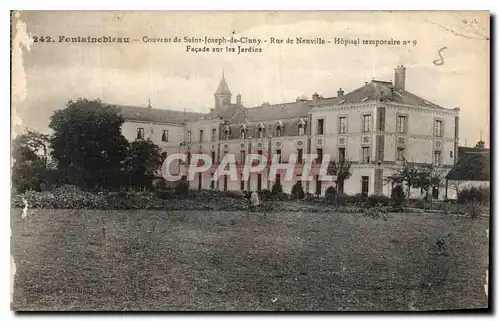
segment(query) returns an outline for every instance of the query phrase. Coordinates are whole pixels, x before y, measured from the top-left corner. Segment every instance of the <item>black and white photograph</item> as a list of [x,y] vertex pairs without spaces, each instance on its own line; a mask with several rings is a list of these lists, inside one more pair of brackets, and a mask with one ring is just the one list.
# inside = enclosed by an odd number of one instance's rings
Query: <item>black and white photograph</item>
[[491,201],[490,100],[490,11],[11,11],[11,25],[10,306],[12,311],[140,311],[144,312],[211,311],[401,312],[491,310],[489,281]]

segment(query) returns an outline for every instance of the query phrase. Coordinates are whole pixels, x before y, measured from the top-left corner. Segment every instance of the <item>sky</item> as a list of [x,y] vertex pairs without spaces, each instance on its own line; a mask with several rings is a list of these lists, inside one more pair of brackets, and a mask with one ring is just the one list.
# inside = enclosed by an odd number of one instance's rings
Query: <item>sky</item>
[[[481,137],[489,147],[490,75],[489,13],[485,12],[266,12],[169,12],[154,11],[134,12],[103,12],[26,11],[17,13],[13,22],[12,59],[13,127],[47,132],[49,119],[54,110],[63,108],[68,100],[83,97],[91,99],[98,98],[107,103],[128,105],[147,106],[149,99],[154,108],[207,112],[214,106],[214,94],[223,70],[234,100],[237,93],[241,93],[243,104],[248,107],[258,106],[264,102],[277,103],[292,101],[303,95],[310,97],[315,92],[326,97],[335,96],[340,86],[347,93],[372,80],[394,80],[394,67],[403,64],[406,68],[406,90],[446,108],[460,107],[460,145],[474,145]],[[326,40],[343,38],[416,40],[416,46],[343,46],[337,45],[261,44],[262,53],[186,53],[186,43],[145,43],[141,41],[128,44],[77,44],[57,43],[59,36],[106,36],[138,38],[147,37],[231,37],[270,38],[322,37]],[[55,43],[33,43],[33,36],[51,36]],[[443,64],[435,64],[440,54]]]

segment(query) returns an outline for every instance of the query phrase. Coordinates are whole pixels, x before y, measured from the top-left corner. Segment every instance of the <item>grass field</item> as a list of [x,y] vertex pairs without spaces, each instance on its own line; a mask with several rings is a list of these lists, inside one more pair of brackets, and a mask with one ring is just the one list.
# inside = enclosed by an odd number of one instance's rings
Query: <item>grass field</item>
[[[313,310],[332,311],[417,310],[485,308],[488,304],[484,289],[485,274],[488,264],[488,243],[486,232],[490,222],[485,218],[473,220],[462,217],[437,214],[389,214],[388,220],[366,218],[358,214],[297,213],[271,213],[266,216],[232,212],[91,211],[87,210],[28,210],[28,219],[21,219],[21,209],[13,209],[11,216],[12,237],[11,246],[17,269],[12,310],[237,310]],[[447,233],[448,257],[437,253],[434,245],[439,236]]]

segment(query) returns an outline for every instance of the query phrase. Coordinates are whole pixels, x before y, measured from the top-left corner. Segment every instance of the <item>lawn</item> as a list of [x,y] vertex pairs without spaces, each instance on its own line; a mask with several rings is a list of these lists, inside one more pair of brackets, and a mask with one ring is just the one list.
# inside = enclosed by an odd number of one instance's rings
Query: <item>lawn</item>
[[[488,263],[487,217],[474,220],[459,216],[439,214],[390,214],[387,220],[364,217],[360,214],[296,213],[269,213],[265,216],[234,212],[50,210],[29,210],[27,219],[21,219],[22,208],[11,211],[12,240],[11,246],[17,269],[12,309],[17,311],[40,310],[256,310],[278,311],[301,310],[331,311],[418,310],[484,308],[489,305],[484,290],[485,273]],[[448,256],[437,253],[435,243],[444,234],[448,248]]]

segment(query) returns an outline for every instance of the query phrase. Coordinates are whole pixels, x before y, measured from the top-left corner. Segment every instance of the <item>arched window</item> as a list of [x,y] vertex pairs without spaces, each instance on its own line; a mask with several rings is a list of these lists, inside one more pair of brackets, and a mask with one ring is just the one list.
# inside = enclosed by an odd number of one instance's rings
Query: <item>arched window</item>
[[224,140],[228,140],[229,138],[230,133],[230,129],[229,126],[226,125],[224,128]]
[[276,128],[276,136],[279,137],[282,135],[282,128],[283,127],[279,126],[277,127]]
[[264,136],[264,129],[261,127],[259,127],[257,131],[258,132],[258,136],[259,138],[263,138]]
[[298,134],[299,136],[303,136],[305,133],[305,128],[303,124],[299,124],[298,127]]

